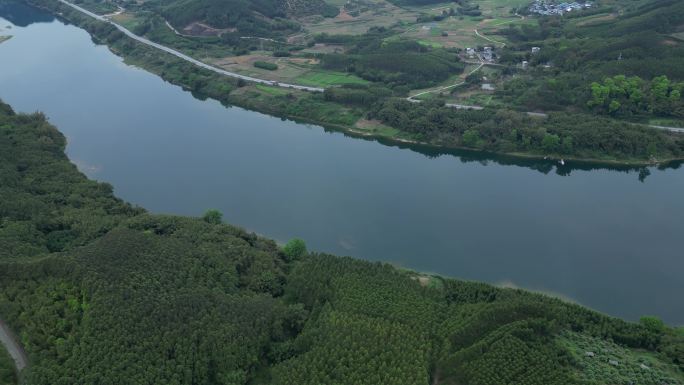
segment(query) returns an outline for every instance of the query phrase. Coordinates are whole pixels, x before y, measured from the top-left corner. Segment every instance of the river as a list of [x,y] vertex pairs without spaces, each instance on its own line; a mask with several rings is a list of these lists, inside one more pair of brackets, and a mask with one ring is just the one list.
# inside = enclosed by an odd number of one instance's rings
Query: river
[[671,324],[684,324],[684,231],[684,170],[676,166],[635,170],[574,163],[559,166],[553,161],[525,160],[464,151],[439,151],[425,147],[408,147],[355,138],[317,126],[301,124],[238,108],[227,108],[212,100],[201,100],[147,72],[127,65],[105,47],[95,45],[86,32],[29,7],[4,1],[0,7],[0,35],[14,35],[0,46],[0,98],[22,112],[42,111],[68,138],[67,154],[87,176],[113,185],[117,196],[157,213],[200,215],[209,207],[223,211],[226,221],[282,242],[296,236],[305,239],[310,249],[389,263],[422,271],[545,292],[571,300],[606,313],[633,320],[644,314],[658,315]]

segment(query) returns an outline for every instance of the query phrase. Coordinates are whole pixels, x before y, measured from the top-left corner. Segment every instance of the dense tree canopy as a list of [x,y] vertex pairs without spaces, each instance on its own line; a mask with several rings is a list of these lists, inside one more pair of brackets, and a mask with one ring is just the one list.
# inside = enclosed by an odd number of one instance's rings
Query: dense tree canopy
[[[671,34],[678,32],[684,24],[684,3],[676,0],[653,0],[631,4],[625,3],[626,10],[619,13],[617,9],[598,7],[592,11],[580,12],[576,15],[541,17],[536,25],[511,26],[502,32],[513,41],[501,54],[502,61],[513,66],[524,60],[529,61],[531,69],[507,83],[503,92],[506,102],[532,110],[550,110],[587,109],[619,117],[662,116],[683,117],[682,82],[684,78],[684,43]],[[593,23],[577,23],[575,19],[591,12],[609,15]],[[542,49],[532,56],[530,48],[536,46]]]
[[441,102],[411,103],[405,100],[390,100],[375,104],[369,116],[380,120],[388,125],[413,134],[418,140],[463,146],[501,152],[525,152],[543,155],[559,155],[582,158],[595,158],[608,157],[616,159],[666,159],[684,156],[684,138],[661,131],[583,114],[568,115],[564,114],[552,114],[547,118],[531,117],[524,113],[494,109],[476,110],[462,110],[446,107]]

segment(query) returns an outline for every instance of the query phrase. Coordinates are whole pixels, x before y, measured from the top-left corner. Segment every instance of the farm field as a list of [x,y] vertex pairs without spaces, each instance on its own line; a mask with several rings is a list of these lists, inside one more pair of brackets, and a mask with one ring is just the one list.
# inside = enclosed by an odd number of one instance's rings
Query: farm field
[[126,28],[130,30],[134,30],[144,21],[144,17],[139,13],[124,12],[117,15],[112,16],[112,20],[120,24]]
[[300,20],[307,34],[312,35],[321,33],[359,35],[365,33],[370,27],[388,27],[400,23],[414,23],[419,13],[398,7],[384,0],[373,0],[371,1],[355,1],[351,11],[347,11],[344,7],[344,3],[340,5],[340,14],[334,18],[313,17]]
[[[295,83],[304,85],[320,87],[326,87],[345,84],[367,84],[369,82],[354,75],[340,72],[330,71],[323,70],[316,66],[318,60],[297,57],[281,58],[274,58],[267,52],[256,52],[249,55],[236,56],[219,59],[210,60],[211,63],[219,67],[242,74],[281,82]],[[274,70],[269,70],[255,67],[254,63],[259,61],[277,64],[278,68]]]
[[299,83],[306,85],[324,87],[345,84],[368,84],[369,82],[356,76],[350,74],[328,71],[330,72],[322,71],[311,71],[296,78]]

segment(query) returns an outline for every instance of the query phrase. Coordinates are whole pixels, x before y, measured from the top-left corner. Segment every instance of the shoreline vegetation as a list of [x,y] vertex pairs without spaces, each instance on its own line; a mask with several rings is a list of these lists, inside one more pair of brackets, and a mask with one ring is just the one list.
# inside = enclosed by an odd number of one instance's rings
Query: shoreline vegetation
[[[49,0],[24,0],[86,30],[96,43],[105,45],[128,64],[137,66],[187,90],[199,99],[212,98],[227,106],[236,106],[275,116],[319,125],[349,134],[401,143],[422,145],[445,149],[466,149],[526,158],[563,160],[629,166],[661,165],[684,159],[684,136],[588,114],[553,113],[543,120],[516,111],[486,109],[482,111],[458,110],[449,108],[437,102],[410,103],[402,99],[391,99],[375,103],[370,109],[367,101],[355,102],[356,88],[328,88],[323,95],[250,83],[222,76],[142,44],[126,36],[110,24],[93,19],[64,4]],[[625,147],[633,154],[624,156],[621,148],[613,148],[612,137],[624,134]],[[369,117],[382,123],[374,127],[358,127],[357,122]],[[427,115],[437,117],[442,123],[424,122]],[[583,126],[580,138],[573,138],[577,125]],[[421,124],[411,116],[422,117]],[[594,128],[602,132],[595,133]]]
[[112,186],[87,179],[65,155],[66,138],[41,113],[17,114],[9,106],[0,102],[0,177],[4,199],[0,203],[0,315],[20,337],[32,364],[21,373],[23,383],[34,385],[69,385],[75,383],[140,383],[252,385],[386,384],[456,384],[601,385],[632,382],[647,385],[684,385],[684,330],[668,326],[656,317],[645,316],[637,323],[611,317],[576,304],[519,289],[502,288],[399,269],[388,264],[307,252],[305,242],[295,238],[283,246],[223,222],[222,213],[210,209],[200,218],[150,214],[115,197]]

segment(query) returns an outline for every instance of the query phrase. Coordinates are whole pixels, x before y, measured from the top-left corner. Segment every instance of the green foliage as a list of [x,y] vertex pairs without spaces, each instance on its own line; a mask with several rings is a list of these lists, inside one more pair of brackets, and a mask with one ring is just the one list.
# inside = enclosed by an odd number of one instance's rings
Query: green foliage
[[659,333],[663,332],[666,328],[666,326],[662,320],[655,316],[642,316],[639,321],[642,325],[651,331],[655,333]]
[[385,52],[381,52],[353,55],[331,54],[321,57],[321,64],[323,68],[340,71],[347,71],[369,81],[386,83],[391,86],[408,85],[413,88],[417,88],[434,84],[439,81],[446,80],[449,76],[463,72],[464,65],[455,57],[438,51],[431,53],[420,53],[389,51]]
[[278,65],[274,63],[262,61],[255,61],[253,64],[254,67],[260,68],[273,71],[278,69]]
[[673,135],[660,131],[582,114],[569,115],[563,114],[552,114],[546,119],[534,118],[518,112],[488,109],[482,110],[460,110],[447,107],[437,101],[413,103],[403,100],[390,100],[376,103],[369,114],[370,118],[377,119],[390,126],[415,135],[417,139],[438,144],[459,145],[501,152],[525,152],[545,155],[551,153],[583,158],[641,159],[646,161],[652,157],[667,159],[684,155],[684,139],[680,136]]
[[233,29],[237,36],[256,36],[281,37],[297,31],[301,28],[298,23],[288,19],[288,17],[321,14],[327,17],[333,17],[337,15],[335,7],[331,7],[321,0],[304,0],[287,2],[278,0],[263,0],[255,1],[233,0],[172,0],[168,1],[155,1],[145,2],[144,8],[157,12],[163,16],[179,29],[195,22],[202,23],[218,29]]
[[462,141],[465,146],[473,147],[477,147],[479,140],[480,142],[480,137],[478,131],[473,129],[472,129],[464,131],[462,138]]
[[209,209],[204,213],[203,218],[204,221],[210,224],[218,224],[222,223],[222,219],[223,215],[219,210],[213,209]]
[[[582,108],[619,117],[671,116],[684,117],[684,103],[681,99],[681,83],[684,79],[684,44],[669,36],[684,24],[684,2],[670,0],[650,0],[639,3],[619,5],[630,11],[604,10],[615,16],[597,23],[576,22],[584,17],[582,13],[557,17],[539,17],[537,25],[511,25],[502,31],[514,42],[501,52],[500,56],[507,64],[517,64],[527,59],[532,69],[508,82],[500,93],[508,103],[530,110],[572,110]],[[542,47],[539,53],[531,55],[529,49],[534,46]]]
[[349,105],[368,106],[387,97],[391,96],[394,92],[390,89],[380,86],[348,85],[340,87],[327,88],[324,93],[325,100],[336,102]]
[[9,354],[1,344],[0,347],[0,385],[13,385],[17,384],[17,376],[15,370],[14,362]]
[[[63,153],[66,142],[64,137],[46,122],[44,115],[38,113],[29,115],[15,114],[4,104],[0,116],[0,202],[0,259],[31,257],[50,252],[64,251],[84,244],[100,236],[117,225],[122,219],[141,213],[142,209],[136,209],[114,197],[110,185],[87,180],[67,159]],[[53,177],[60,174],[60,178]]]
[[604,79],[603,83],[594,82],[591,86],[591,97],[586,105],[602,112],[617,115],[629,116],[642,113],[654,113],[665,116],[678,116],[684,113],[684,101],[681,97],[681,91],[684,87],[684,83],[673,83],[665,76],[656,77],[649,82],[645,82],[640,78],[636,76],[629,78],[623,75],[618,75],[611,78]]
[[458,74],[463,71],[464,65],[455,54],[442,49],[431,49],[412,41],[401,41],[385,42],[385,30],[372,30],[362,37],[352,38],[330,36],[318,37],[319,41],[331,42],[338,41],[345,42],[350,46],[348,54],[329,54],[321,56],[321,66],[327,69],[352,73],[366,80],[383,83],[390,87],[409,85],[412,89],[428,86],[447,79],[451,75]]
[[[19,335],[32,363],[22,376],[27,384],[43,385],[102,384],[245,384],[262,382],[276,384],[461,384],[614,384],[613,378],[583,383],[582,363],[573,358],[573,349],[561,338],[575,332],[599,342],[615,344],[628,356],[647,351],[652,368],[668,368],[668,384],[683,384],[684,336],[650,318],[639,324],[625,322],[555,299],[518,290],[496,288],[489,285],[438,278],[441,285],[424,284],[415,273],[398,270],[390,265],[324,255],[306,254],[303,242],[295,239],[283,251],[273,242],[232,226],[191,218],[146,214],[112,198],[111,190],[89,181],[69,163],[63,152],[63,137],[39,115],[17,115],[0,103],[1,128],[0,143],[11,153],[0,162],[3,193],[2,214],[29,230],[4,233],[5,257],[0,262],[0,314]],[[59,224],[73,217],[100,218],[77,223],[74,240],[63,244],[62,252],[49,252],[41,225],[46,217]],[[20,207],[29,207],[31,215],[16,220]],[[473,111],[472,118],[490,117],[490,112]],[[79,187],[67,200],[58,194]],[[47,142],[43,137],[62,139],[61,145]],[[20,182],[24,175],[32,175],[31,183]]]
[[556,152],[559,148],[560,144],[560,138],[558,135],[554,134],[550,134],[546,133],[543,138],[541,145],[544,151],[551,153],[552,153]]
[[295,260],[305,255],[307,252],[306,244],[303,240],[298,238],[294,238],[287,242],[287,244],[283,247],[283,251],[288,260],[291,261]]

